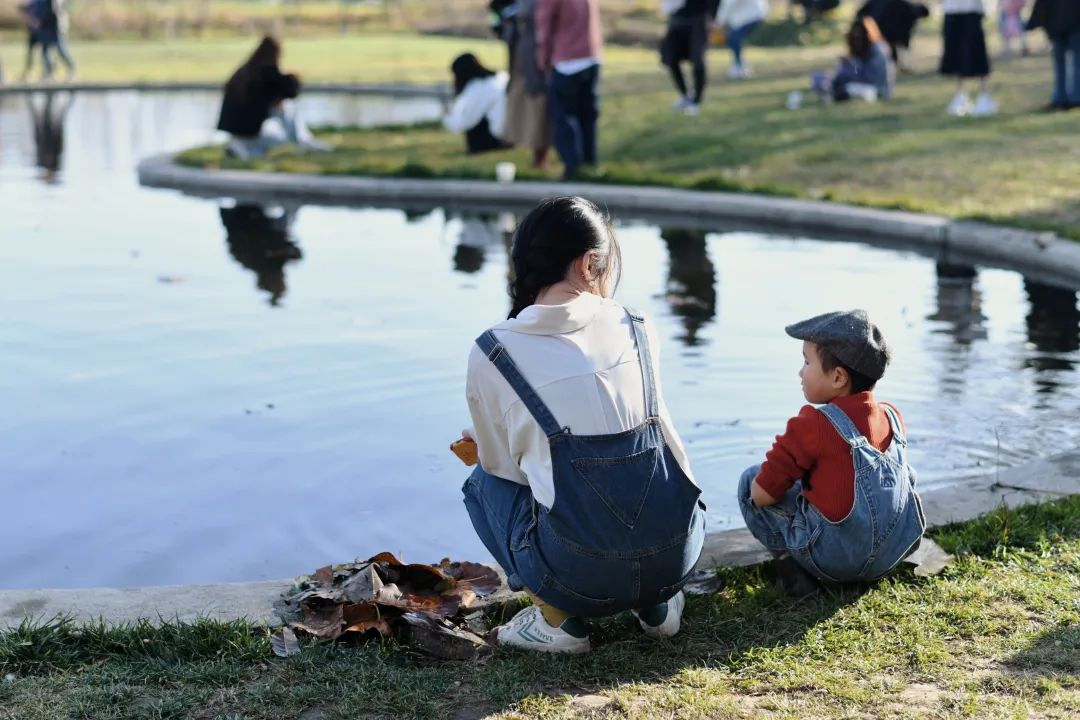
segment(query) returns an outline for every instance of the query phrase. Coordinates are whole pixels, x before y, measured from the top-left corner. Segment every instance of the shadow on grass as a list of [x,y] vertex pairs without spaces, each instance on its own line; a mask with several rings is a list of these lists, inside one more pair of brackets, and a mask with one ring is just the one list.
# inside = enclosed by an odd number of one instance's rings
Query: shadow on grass
[[[955,584],[961,598],[978,579],[965,555],[1015,568],[1017,574],[1045,559],[1055,548],[1080,536],[1080,498],[998,511],[974,521],[941,528],[931,534],[943,547],[959,556],[958,571],[947,570],[942,579],[917,579],[907,568],[871,588],[842,588],[799,603],[780,594],[770,580],[768,566],[718,571],[719,591],[690,598],[680,636],[660,643],[644,637],[628,613],[592,624],[593,653],[569,658],[497,649],[471,662],[441,664],[396,644],[308,644],[299,655],[286,659],[272,657],[266,630],[209,622],[156,626],[147,622],[115,629],[54,621],[0,634],[0,674],[14,673],[16,680],[0,684],[0,702],[19,709],[21,718],[52,718],[61,706],[71,717],[136,718],[151,716],[148,706],[161,717],[224,717],[233,712],[247,719],[294,717],[313,707],[324,708],[328,717],[475,717],[488,712],[544,704],[546,697],[598,692],[635,684],[694,684],[699,670],[719,669],[723,678],[796,671],[810,657],[852,653],[851,666],[860,667],[861,653],[910,652],[920,668],[933,667],[936,649],[900,644],[868,645],[867,628],[857,612],[843,627],[823,628],[848,606],[868,602],[863,611],[895,615],[890,622],[916,633],[916,625],[935,620],[938,634],[956,626],[931,613],[911,607],[924,588],[936,583]],[[1080,634],[1072,615],[1060,615],[1056,625],[1009,661],[1019,670],[1057,676],[1079,666]],[[961,614],[982,634],[1001,619],[967,617],[979,610],[966,607]],[[58,693],[41,712],[31,712],[32,705],[50,692]]]
[[1032,644],[1012,657],[1008,662],[1009,666],[1028,673],[1035,673],[1047,676],[1065,674],[1073,676],[1080,674],[1080,624],[1072,624],[1045,631],[1040,634]]

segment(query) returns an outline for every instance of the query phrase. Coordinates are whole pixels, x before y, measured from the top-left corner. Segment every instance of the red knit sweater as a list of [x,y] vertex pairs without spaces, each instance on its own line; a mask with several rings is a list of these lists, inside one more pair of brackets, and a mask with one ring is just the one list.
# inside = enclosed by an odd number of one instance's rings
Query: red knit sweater
[[[803,479],[803,494],[825,517],[834,522],[843,519],[850,511],[854,501],[854,473],[850,447],[823,414],[807,404],[787,424],[785,432],[777,437],[755,481],[773,498],[782,499],[798,479]],[[832,403],[845,412],[868,441],[879,450],[884,451],[892,441],[892,431],[885,411],[870,391],[834,399]]]

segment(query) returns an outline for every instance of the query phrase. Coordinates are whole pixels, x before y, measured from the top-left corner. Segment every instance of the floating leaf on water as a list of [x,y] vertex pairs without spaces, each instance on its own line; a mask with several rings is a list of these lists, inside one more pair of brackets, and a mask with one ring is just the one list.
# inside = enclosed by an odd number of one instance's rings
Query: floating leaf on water
[[271,646],[274,654],[280,657],[289,657],[300,653],[301,649],[297,638],[294,632],[291,628],[286,627],[271,636]]

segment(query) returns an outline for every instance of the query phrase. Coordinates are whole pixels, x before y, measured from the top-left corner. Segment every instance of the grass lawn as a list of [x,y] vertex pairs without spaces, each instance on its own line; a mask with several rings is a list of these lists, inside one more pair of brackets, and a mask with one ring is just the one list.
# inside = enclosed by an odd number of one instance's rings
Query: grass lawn
[[[824,106],[807,96],[804,108],[792,112],[783,107],[788,91],[806,87],[809,70],[832,66],[835,47],[752,48],[755,78],[737,84],[722,77],[729,61],[726,53],[712,52],[712,81],[700,117],[673,116],[669,109],[674,93],[652,50],[614,48],[605,67],[600,135],[601,165],[591,179],[603,182],[659,184],[705,189],[744,190],[911,210],[1054,231],[1080,239],[1080,113],[1043,114],[1037,110],[1049,99],[1050,59],[1043,55],[997,62],[992,84],[1003,111],[993,118],[949,118],[943,111],[954,90],[951,82],[929,72],[902,78],[895,98],[886,103]],[[184,163],[213,167],[242,167],[275,171],[434,177],[492,177],[496,161],[517,161],[520,178],[542,177],[528,168],[528,152],[510,151],[469,158],[463,154],[463,140],[434,126],[327,133],[338,152],[323,156],[282,152],[265,161],[246,164],[227,161],[219,148],[204,148],[182,155]],[[485,59],[499,63],[501,47],[473,41],[423,38],[412,51],[403,47],[373,64],[357,60],[357,73],[370,73],[381,61],[394,68],[380,79],[441,80],[444,60],[463,47],[477,47]],[[933,68],[939,45],[935,36],[919,37],[919,67]],[[310,67],[313,78],[330,71],[325,57]],[[290,46],[290,61],[308,46]],[[545,176],[557,178],[560,171],[557,161]],[[395,44],[388,36],[370,42]]]
[[[503,67],[507,54],[505,45],[496,40],[399,33],[367,33],[363,34],[295,37],[285,39],[282,66],[299,73],[304,80],[311,82],[343,82],[445,84],[450,82],[449,64],[456,55],[470,50],[491,67]],[[78,63],[78,80],[92,82],[223,82],[255,48],[259,37],[219,37],[148,40],[136,39],[74,40],[70,51]],[[655,52],[639,48],[611,47],[607,55],[613,71],[619,74],[647,72],[655,67]],[[22,70],[24,59],[24,42],[20,36],[9,34],[0,38],[0,60],[9,81],[17,79]],[[37,78],[41,69],[40,57],[35,57],[35,69],[32,78]],[[64,69],[60,63],[56,76],[62,78]]]
[[579,657],[543,657],[502,649],[472,663],[434,663],[393,645],[308,645],[300,655],[283,660],[272,656],[266,634],[235,625],[138,626],[115,630],[50,623],[0,636],[0,695],[0,718],[24,720],[142,718],[470,718],[492,713],[509,718],[917,718],[1072,718],[1080,715],[1080,498],[996,513],[976,521],[940,529],[932,535],[959,560],[940,576],[922,580],[905,571],[868,589],[841,589],[801,603],[778,594],[759,569],[722,572],[723,589],[690,599],[680,636],[657,644],[641,636],[627,615],[594,624],[594,653]]

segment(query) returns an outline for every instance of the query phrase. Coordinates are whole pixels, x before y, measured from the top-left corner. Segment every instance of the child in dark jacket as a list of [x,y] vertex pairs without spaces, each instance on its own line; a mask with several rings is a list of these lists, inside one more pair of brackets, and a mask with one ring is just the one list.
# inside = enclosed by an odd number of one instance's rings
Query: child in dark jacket
[[883,576],[917,548],[926,527],[920,501],[914,490],[915,473],[907,461],[907,439],[899,411],[892,405],[877,402],[871,392],[891,359],[885,338],[863,310],[829,313],[786,327],[787,334],[803,341],[803,364],[800,374],[805,400],[821,407],[804,406],[774,443],[763,464],[747,468],[740,481],[737,497],[748,528],[778,559],[781,584],[796,595],[816,589],[813,579],[833,582],[868,581]]

